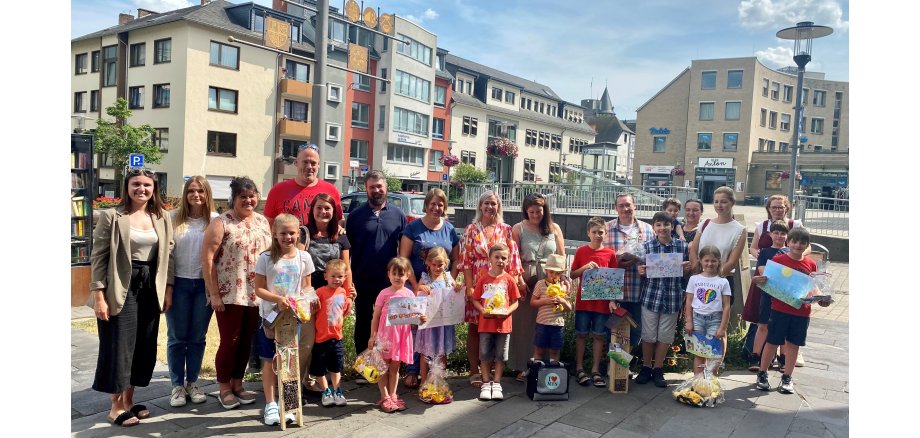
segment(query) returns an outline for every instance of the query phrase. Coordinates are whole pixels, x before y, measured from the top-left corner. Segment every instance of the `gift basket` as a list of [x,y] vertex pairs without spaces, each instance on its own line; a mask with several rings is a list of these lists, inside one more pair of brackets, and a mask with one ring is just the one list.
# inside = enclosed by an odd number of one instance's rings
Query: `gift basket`
[[419,387],[418,396],[421,401],[432,404],[447,404],[452,402],[452,392],[446,381],[446,371],[440,360],[434,359],[429,362],[429,373],[424,385]]
[[354,364],[354,369],[370,383],[375,384],[379,379],[380,375],[388,372],[388,365],[383,356],[385,349],[385,345],[379,340],[373,348],[367,349],[358,355]]
[[715,376],[714,372],[720,364],[721,359],[707,359],[703,373],[694,376],[677,386],[672,393],[673,397],[679,402],[697,407],[713,407],[725,401],[718,377]]
[[300,323],[305,323],[311,321],[311,305],[318,300],[315,290],[311,287],[298,297],[288,296],[287,300],[290,307],[295,316]]

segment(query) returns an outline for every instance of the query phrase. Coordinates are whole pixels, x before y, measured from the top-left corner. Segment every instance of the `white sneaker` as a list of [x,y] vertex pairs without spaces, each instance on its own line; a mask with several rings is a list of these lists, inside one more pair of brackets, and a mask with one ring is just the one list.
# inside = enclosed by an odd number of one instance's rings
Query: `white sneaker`
[[344,396],[343,392],[341,388],[340,388],[335,391],[333,395],[334,399],[334,402],[336,406],[346,406],[347,404],[347,400]]
[[501,384],[498,382],[493,382],[491,386],[491,396],[492,400],[503,400],[503,392]]
[[285,414],[285,418],[286,424],[291,424],[295,422],[296,420],[296,415],[294,411],[287,411]]
[[480,400],[487,401],[492,400],[492,382],[486,382],[482,384],[479,397]]
[[264,424],[270,426],[274,426],[280,424],[280,420],[279,409],[277,402],[271,402],[266,404],[263,410],[263,416]]
[[197,404],[204,403],[207,399],[206,393],[203,393],[196,383],[192,382],[187,384],[185,388],[188,395],[192,402]]
[[171,393],[170,402],[171,407],[181,407],[186,405],[186,400],[187,394],[186,390],[184,386],[174,386]]
[[801,352],[799,352],[797,356],[796,361],[794,366],[797,367],[802,367],[805,365],[805,361],[803,356]]

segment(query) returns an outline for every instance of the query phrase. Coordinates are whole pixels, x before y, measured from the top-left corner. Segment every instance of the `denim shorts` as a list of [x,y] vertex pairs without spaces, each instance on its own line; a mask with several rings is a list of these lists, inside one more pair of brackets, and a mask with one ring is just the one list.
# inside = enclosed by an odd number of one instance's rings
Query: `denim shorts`
[[693,331],[699,333],[704,333],[708,335],[715,336],[718,329],[721,324],[722,312],[716,312],[706,315],[700,314],[694,311],[692,315]]
[[273,339],[268,339],[265,333],[265,329],[260,325],[257,330],[256,339],[258,356],[263,360],[273,360],[276,351],[275,342]]
[[563,343],[563,326],[551,325],[545,325],[537,323],[535,326],[534,345],[538,348],[554,350],[561,350]]
[[481,361],[507,361],[510,338],[510,333],[483,333],[479,333],[480,341],[479,357]]
[[609,333],[609,328],[606,327],[606,323],[609,318],[608,314],[601,313],[592,311],[576,310],[575,315],[575,333],[578,335],[587,335],[589,332],[596,335],[606,337]]
[[344,367],[344,344],[342,340],[334,339],[330,339],[320,343],[315,343],[313,348],[309,370],[310,374],[314,376],[325,376],[327,372],[334,373],[338,373],[342,371]]

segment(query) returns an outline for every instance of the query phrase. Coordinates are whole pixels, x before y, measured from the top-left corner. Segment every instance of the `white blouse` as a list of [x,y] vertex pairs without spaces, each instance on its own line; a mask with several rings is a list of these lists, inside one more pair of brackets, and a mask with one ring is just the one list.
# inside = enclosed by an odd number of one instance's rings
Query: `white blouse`
[[[175,243],[172,256],[175,260],[175,276],[188,279],[202,279],[201,264],[201,249],[203,241],[204,232],[210,221],[200,218],[197,219],[189,219],[186,223],[187,227],[180,232],[176,232],[174,236]],[[215,212],[210,212],[210,219],[214,219],[219,215]],[[175,215],[173,211],[173,221],[175,221]]]
[[[745,230],[745,226],[735,220],[725,224],[718,224],[710,220],[700,236],[700,243],[697,251],[708,245],[716,246],[720,250],[722,263],[726,262],[727,258],[737,243],[739,238]],[[702,223],[699,228],[702,229]]]

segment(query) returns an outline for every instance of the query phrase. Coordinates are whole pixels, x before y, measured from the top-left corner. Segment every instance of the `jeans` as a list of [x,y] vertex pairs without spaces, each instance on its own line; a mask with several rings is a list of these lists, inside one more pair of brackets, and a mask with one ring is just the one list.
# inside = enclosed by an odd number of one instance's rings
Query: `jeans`
[[197,381],[201,367],[206,341],[206,334],[213,312],[208,303],[203,279],[189,279],[176,277],[173,288],[172,305],[166,313],[167,327],[167,359],[171,382],[173,386],[183,386],[186,381],[190,383]]

